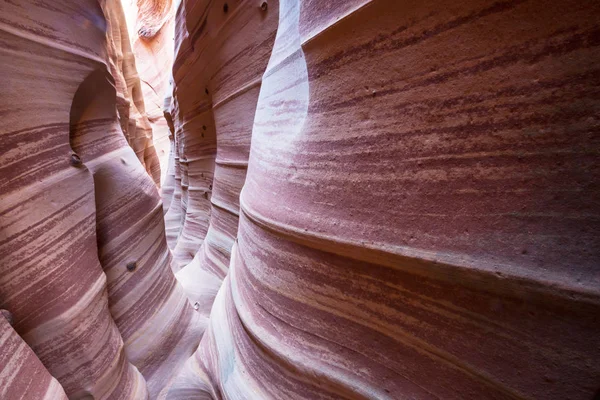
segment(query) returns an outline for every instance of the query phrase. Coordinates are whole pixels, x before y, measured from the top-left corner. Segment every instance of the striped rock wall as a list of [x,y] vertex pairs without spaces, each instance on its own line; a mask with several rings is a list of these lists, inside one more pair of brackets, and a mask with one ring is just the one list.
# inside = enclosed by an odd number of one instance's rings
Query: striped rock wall
[[[185,67],[176,66],[174,77],[177,88],[189,88],[193,93],[198,91],[197,82],[208,91],[207,99],[197,108],[198,114],[182,114],[191,121],[198,120],[203,124],[198,131],[191,130],[179,132],[189,166],[188,173],[190,181],[190,200],[192,194],[192,160],[208,153],[214,166],[212,180],[205,183],[210,189],[204,193],[210,196],[210,221],[206,234],[194,236],[204,238],[200,250],[196,252],[194,257],[177,275],[201,314],[208,317],[215,295],[227,273],[232,246],[236,237],[239,220],[239,196],[246,176],[253,122],[261,84],[262,73],[266,67],[273,45],[277,28],[278,14],[277,3],[273,4],[271,10],[263,10],[253,1],[240,1],[236,3],[228,3],[228,9],[225,13],[220,2],[204,2],[204,7],[197,7],[198,2],[183,2],[180,7],[180,12],[185,9],[187,19],[197,22],[188,28],[188,35],[183,45],[194,49],[192,55],[186,55],[187,59],[194,67],[193,72],[187,73]],[[176,95],[180,105],[184,103],[187,93],[178,89]],[[215,147],[203,143],[212,143],[214,139],[204,132],[214,132],[216,139],[216,158],[213,159]],[[193,208],[190,201],[187,208],[187,214],[200,211]],[[198,139],[198,147],[187,145]]]
[[[247,175],[239,201],[239,225],[226,277],[213,303],[208,328],[197,351],[171,389],[167,398],[288,399],[436,398],[453,399],[591,399],[600,387],[600,270],[598,184],[600,61],[599,2],[589,1],[508,0],[504,1],[280,0],[277,38],[263,78],[253,127]],[[182,2],[176,21],[176,50],[173,112],[180,165],[182,210],[192,213],[192,162],[198,157],[213,157],[213,118],[217,144],[210,225],[200,252],[182,271],[203,309],[208,309],[215,287],[205,271],[221,279],[229,252],[213,258],[213,234],[226,231],[235,203],[220,161],[230,160],[228,127],[245,134],[242,94],[229,103],[221,100],[246,88],[242,75],[255,73],[254,64],[228,78],[223,97],[212,83],[222,78],[210,65],[224,61],[228,67],[259,50],[252,35],[228,36],[228,23],[263,2],[219,1]],[[232,61],[209,46],[224,39],[227,48],[253,48]],[[206,125],[211,135],[202,142],[200,125]],[[240,112],[225,112],[239,102]],[[231,234],[219,243],[231,245]],[[269,14],[278,3],[268,1]]]
[[[164,205],[163,208],[164,213],[166,237],[169,248],[173,250],[177,244],[183,223],[182,219],[185,215],[182,205],[182,192],[181,167],[179,153],[178,139],[175,135],[175,123],[177,122],[173,117],[177,109],[177,104],[176,99],[170,98],[165,98],[165,118],[171,121],[170,128],[172,138],[169,156],[169,163],[165,183],[165,187],[162,193]],[[181,268],[177,266],[177,271]]]
[[[174,160],[174,176],[175,186],[170,204],[165,216],[168,244],[173,251],[175,270],[179,270],[191,261],[200,248],[208,230],[210,214],[210,202],[216,153],[216,138],[208,91],[203,82],[194,82],[190,79],[187,84],[176,88],[167,110],[172,122],[174,138],[172,155]],[[177,72],[182,64],[192,65],[193,46],[184,45],[189,41],[186,15],[181,15],[181,8],[177,8],[179,16],[175,22],[175,63],[173,67],[173,82],[178,79]],[[208,61],[203,59],[193,69],[202,69]],[[206,2],[193,2],[198,8]]]
[[108,23],[108,43],[107,50],[109,57],[109,69],[115,81],[115,86],[117,94],[117,107],[122,130],[129,144],[134,150],[138,158],[156,184],[159,185],[161,175],[160,164],[153,141],[152,126],[146,110],[140,77],[136,68],[136,63],[131,45],[124,11],[120,0],[102,0],[107,4],[103,7]]
[[[176,62],[174,70],[175,94],[179,107],[175,113],[184,129],[175,131],[176,140],[180,143],[187,161],[189,181],[187,215],[205,211],[194,208],[192,203],[193,187],[193,160],[198,159],[214,164],[213,175],[205,174],[210,180],[203,184],[209,186],[206,198],[210,200],[210,222],[207,230],[199,235],[194,231],[194,237],[202,239],[202,245],[193,258],[176,274],[201,316],[208,318],[216,295],[227,273],[239,221],[239,196],[246,176],[253,122],[260,90],[262,74],[267,66],[276,35],[278,20],[278,2],[271,2],[268,7],[262,7],[255,1],[228,2],[226,7],[218,1],[198,2],[181,2],[177,15],[186,19],[186,29],[178,46],[181,63]],[[171,399],[192,397],[201,383],[195,374],[199,364],[200,349],[170,389],[167,397]],[[188,99],[195,101],[194,108],[188,111]],[[175,251],[176,255],[181,242],[184,238],[180,238]],[[202,97],[197,99],[197,93],[203,89]],[[216,149],[213,144],[216,136]]]
[[177,6],[173,95],[166,114],[173,131],[171,195],[163,208],[145,154],[149,136],[122,10],[117,0],[60,0],[50,3],[31,0],[0,3],[0,116],[0,271],[0,398],[189,399],[534,399],[591,399],[600,390],[599,118],[600,4],[590,0],[408,1],[380,0],[183,1]]
[[[166,243],[162,206],[156,185],[140,160],[140,154],[147,155],[147,129],[138,125],[143,111],[138,79],[126,35],[123,12],[119,0],[102,2],[61,0],[50,4],[34,1],[0,2],[0,74],[3,78],[0,110],[5,122],[0,129],[0,308],[12,315],[13,329],[2,323],[0,357],[0,388],[3,399],[67,396],[71,399],[155,399],[197,347],[205,325],[188,301],[171,268],[172,257]],[[127,132],[143,135],[129,143]],[[39,375],[33,384],[28,383],[34,373]]]
[[[11,326],[8,319],[0,315],[0,359],[0,363],[3,367],[0,371],[0,398],[53,400],[67,400],[66,394],[56,379],[52,377],[31,349]],[[5,315],[12,319],[6,311]]]
[[96,2],[70,2],[64,1],[50,8],[34,2],[2,3],[0,32],[1,76],[10,78],[3,81],[0,109],[5,117],[0,132],[0,154],[2,196],[0,203],[0,256],[2,263],[0,277],[0,306],[13,314],[15,330],[31,348],[70,398],[145,398],[147,394],[144,378],[125,356],[122,338],[109,310],[105,275],[99,262],[96,240],[96,217],[93,178],[89,170],[72,165],[72,150],[69,144],[69,116],[73,98],[81,82],[96,69],[105,65],[106,24],[102,10]]

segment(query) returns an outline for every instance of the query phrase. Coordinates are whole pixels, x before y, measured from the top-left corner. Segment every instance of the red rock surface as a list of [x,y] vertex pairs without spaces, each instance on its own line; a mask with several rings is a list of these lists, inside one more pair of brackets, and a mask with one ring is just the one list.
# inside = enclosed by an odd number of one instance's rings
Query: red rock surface
[[[148,161],[148,149],[152,147],[148,124],[143,124],[143,103],[132,53],[126,49],[129,41],[119,0],[110,0],[100,3],[63,0],[50,7],[38,2],[0,3],[3,20],[0,26],[0,74],[4,77],[0,107],[6,123],[0,129],[0,307],[11,312],[15,331],[34,352],[30,353],[11,333],[0,357],[11,360],[0,371],[1,390],[16,388],[3,398],[21,398],[17,389],[29,378],[13,374],[39,373],[39,387],[30,387],[34,392],[52,391],[58,399],[61,385],[68,398],[133,399],[155,398],[198,346],[204,327],[171,271],[171,256],[166,243],[162,207],[157,187],[148,173],[158,172]],[[33,360],[31,366],[21,368],[25,356]],[[36,365],[34,353],[47,370]],[[60,387],[47,378],[48,373],[58,381]],[[3,338],[11,332],[2,328]]]
[[[215,300],[208,329],[195,356],[180,377],[173,397],[195,394],[200,398],[510,398],[589,399],[600,386],[598,206],[598,61],[600,57],[597,23],[600,12],[597,2],[489,1],[447,2],[346,1],[285,1],[281,1],[277,41],[264,76],[253,127],[248,172],[240,199],[240,223],[227,278]],[[257,2],[229,2],[227,11],[220,2],[182,2],[176,27],[175,95],[184,126],[206,108],[217,87],[209,86],[216,74],[205,65],[219,55],[207,45],[227,36],[229,47],[250,45],[255,36],[228,37],[228,24]],[[178,274],[205,266],[211,228],[229,223],[226,214],[213,210],[210,229],[199,255]],[[199,153],[197,130],[176,128],[176,140],[184,144],[187,160]],[[218,154],[221,126],[231,126],[245,119],[244,107],[215,118]],[[246,86],[230,73],[227,83],[241,90]],[[221,183],[214,172],[213,205]],[[199,272],[191,285],[210,282]],[[198,299],[210,299],[208,292],[198,292]],[[202,87],[208,87],[209,99],[203,100]],[[199,51],[211,55],[194,61]],[[269,14],[278,3],[268,2]],[[240,52],[237,61],[252,52]],[[252,62],[243,73],[251,74]]]
[[[0,147],[0,305],[14,325],[0,316],[0,396],[52,398],[141,399],[592,399],[600,390],[600,216],[598,212],[600,128],[600,3],[590,0],[551,2],[536,0],[464,1],[318,0],[137,1],[137,38],[131,50],[124,14],[117,0],[56,1],[53,6],[31,0],[0,3],[0,74],[2,78]],[[161,206],[150,132],[160,118],[158,94],[148,94],[148,86],[161,85],[172,75],[172,93],[165,101],[165,120],[173,139]],[[171,26],[175,35],[173,69],[163,55]],[[148,83],[142,86],[133,59],[135,48]],[[146,111],[143,92],[153,105],[150,114]]]
[[14,330],[5,316],[0,315],[0,357],[0,363],[3,367],[0,371],[0,398],[7,399],[11,398],[18,399],[63,400],[67,399],[65,392],[56,379],[52,377],[34,353]]
[[143,166],[152,177],[156,184],[160,184],[160,167],[159,160],[154,147],[151,124],[147,114],[143,94],[141,81],[136,68],[136,64],[130,41],[125,17],[120,0],[107,0],[103,9],[106,15],[108,25],[107,40],[107,50],[109,58],[109,69],[115,81],[115,86],[117,94],[117,107],[122,130],[128,142],[135,152]]
[[[171,75],[174,53],[174,14],[173,5],[170,0],[122,0],[128,27],[132,50],[136,60],[136,67],[139,74],[146,114],[152,129],[152,140],[160,163],[161,175],[161,190],[165,191],[164,182],[168,172],[168,159],[170,146],[169,133],[169,128],[163,114],[164,96],[170,95],[169,80]],[[172,190],[171,186],[167,191]]]

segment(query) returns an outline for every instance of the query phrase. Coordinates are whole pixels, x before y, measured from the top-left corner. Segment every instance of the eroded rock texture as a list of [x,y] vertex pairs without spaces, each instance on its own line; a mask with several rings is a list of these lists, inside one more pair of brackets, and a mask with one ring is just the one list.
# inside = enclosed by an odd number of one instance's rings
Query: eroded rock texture
[[173,183],[165,182],[168,171],[168,158],[170,149],[169,128],[163,113],[164,97],[169,96],[172,90],[169,86],[174,54],[174,16],[173,5],[170,0],[122,0],[130,36],[132,40],[132,48],[136,61],[136,67],[139,73],[146,114],[152,129],[152,139],[160,162],[161,176],[161,190],[169,192],[173,190]]
[[[0,2],[0,116],[0,278],[0,397],[127,399],[591,399],[600,388],[600,218],[599,211],[600,85],[600,3],[590,0],[547,2],[541,0],[459,1],[330,0],[137,1],[136,41],[147,82],[143,87],[136,69],[123,11],[118,0],[62,0],[53,2]],[[164,102],[164,121],[173,135],[162,205],[156,183],[160,174],[151,141],[151,129],[160,119],[155,91],[149,118],[142,96],[154,84],[167,88],[165,77],[171,77],[172,92]],[[173,71],[165,72],[162,56],[172,26],[175,38]]]
[[[226,13],[221,2],[183,2],[178,9],[179,20],[185,17],[185,30],[179,30],[178,57],[173,72],[176,91],[174,97],[178,105],[172,114],[177,120],[175,135],[178,144],[183,200],[187,200],[184,226],[174,252],[184,266],[176,275],[201,315],[208,319],[217,292],[227,274],[233,244],[237,234],[240,208],[239,197],[246,175],[254,117],[262,81],[262,74],[267,65],[276,34],[278,18],[278,2],[272,2],[270,10],[258,7],[255,1],[228,2]],[[200,368],[202,353],[198,350],[169,392],[169,398],[185,398],[198,392],[196,371]],[[190,223],[199,215],[210,216],[207,230],[205,222],[196,227]],[[193,260],[180,255],[182,248],[196,251]],[[204,93],[198,99],[198,87],[204,88]],[[204,209],[210,199],[210,215]],[[187,174],[188,187],[184,187]],[[193,247],[201,244],[199,250]]]
[[136,64],[130,41],[124,12],[120,0],[106,0],[105,12],[107,16],[108,26],[108,47],[110,72],[115,80],[115,86],[118,98],[117,103],[118,112],[122,130],[128,142],[135,152],[139,160],[156,183],[160,184],[160,163],[154,145],[152,135],[152,128],[146,110],[140,78],[136,68]]
[[[14,330],[7,319],[2,315],[0,315],[0,361],[2,368],[0,372],[0,398],[7,399],[11,398],[18,399],[63,400],[67,399],[65,392],[58,382],[48,372],[44,366],[30,348]],[[7,311],[2,310],[11,320],[12,318]]]
[[[265,43],[242,29],[270,30],[263,21],[251,29],[241,23],[232,35],[230,25],[259,10],[261,2],[182,2],[177,13],[174,103],[173,110],[181,182],[167,214],[167,225],[182,217],[184,222],[176,247],[194,250],[205,239],[197,255],[180,256],[181,272],[202,309],[208,310],[216,282],[224,276],[223,263],[230,257],[229,271],[213,304],[209,326],[199,348],[171,389],[170,398],[292,399],[391,398],[504,398],[589,399],[600,386],[599,227],[598,223],[599,73],[598,2],[489,1],[437,2],[284,0],[267,4],[267,15],[279,11],[277,38],[263,78],[253,126],[248,170],[241,196],[237,240],[230,253],[240,174],[230,175],[230,161],[240,160],[255,89],[242,76],[258,76],[261,61],[248,62]],[[212,180],[210,227],[203,218],[208,203],[191,188],[208,186]],[[241,49],[233,59],[217,51],[222,40],[226,49]],[[246,62],[244,72],[222,74],[238,62]]]
[[[225,275],[229,260],[229,254],[237,229],[239,207],[238,198],[245,176],[253,118],[260,85],[260,76],[266,65],[275,35],[277,11],[268,13],[253,2],[241,2],[227,3],[227,13],[224,5],[218,2],[190,2],[180,5],[177,36],[177,60],[173,69],[173,77],[176,87],[171,115],[176,133],[177,161],[176,179],[181,179],[180,192],[176,191],[166,216],[168,230],[171,223],[177,228],[177,219],[183,221],[174,246],[174,255],[179,266],[189,265],[182,280],[193,286],[198,282],[205,282],[216,289]],[[209,275],[202,277],[198,275],[200,270],[208,271]],[[209,300],[206,312],[211,308]],[[202,251],[197,253],[203,243]]]
[[[62,1],[49,5],[34,1],[0,2],[1,75],[3,79],[0,109],[5,121],[0,130],[0,308],[10,311],[16,331],[33,352],[27,352],[16,339],[1,349],[2,357],[14,346],[26,358],[34,353],[70,398],[155,399],[197,347],[204,327],[176,280],[170,266],[172,258],[166,243],[161,200],[155,184],[139,159],[147,163],[149,125],[139,125],[144,103],[136,94],[139,82],[128,43],[120,1]],[[24,373],[40,371],[40,386],[30,390],[60,392],[51,380],[44,378],[44,370],[33,362]],[[0,387],[20,385],[5,369],[14,366],[17,374],[21,358],[2,367]]]

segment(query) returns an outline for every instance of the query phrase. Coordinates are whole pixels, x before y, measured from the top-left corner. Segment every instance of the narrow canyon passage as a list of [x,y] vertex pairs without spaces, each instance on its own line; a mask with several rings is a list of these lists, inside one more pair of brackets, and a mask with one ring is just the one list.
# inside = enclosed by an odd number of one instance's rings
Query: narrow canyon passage
[[0,322],[0,400],[34,399],[285,399],[596,399],[600,394],[600,73],[600,3],[590,0],[547,2],[540,0],[397,1],[393,0],[0,0]]

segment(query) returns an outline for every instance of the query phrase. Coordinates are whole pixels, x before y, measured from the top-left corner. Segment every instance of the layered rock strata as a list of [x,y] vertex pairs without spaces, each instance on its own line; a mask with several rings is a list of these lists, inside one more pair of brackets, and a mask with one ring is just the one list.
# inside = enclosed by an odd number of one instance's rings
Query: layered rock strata
[[[29,399],[52,400],[67,400],[66,394],[56,379],[52,377],[31,349],[11,326],[9,321],[4,316],[0,314],[0,359],[0,363],[3,367],[0,371],[0,399]],[[11,319],[7,311],[1,310],[5,314]]]
[[118,113],[122,130],[128,142],[135,152],[138,158],[156,184],[159,185],[161,173],[159,160],[154,146],[152,128],[146,109],[140,77],[136,68],[136,61],[132,49],[124,12],[120,1],[114,0],[107,0],[104,9],[109,25],[107,49],[109,56],[109,68],[114,79],[118,98],[117,103]]
[[[161,187],[164,192],[165,179],[168,175],[168,159],[170,147],[169,128],[163,113],[163,98],[170,95],[171,90],[169,84],[174,55],[174,18],[173,5],[170,0],[122,0],[131,42],[132,50],[136,60],[136,67],[139,74],[146,114],[152,129],[152,140],[160,163],[161,177]],[[172,185],[167,190],[172,190]]]
[[[165,119],[173,137],[163,206],[156,185],[156,162],[146,158],[150,131],[122,11],[118,1],[62,0],[50,4],[34,1],[0,2],[0,73],[2,77],[0,149],[0,397],[127,399],[426,399],[588,399],[598,394],[600,369],[600,251],[599,180],[600,5],[590,0],[551,3],[535,0],[401,2],[390,0],[183,1],[176,4],[172,97],[166,100]],[[168,22],[168,1],[139,1],[141,37],[158,38]]]
[[[193,47],[193,53],[185,57],[195,68],[191,73],[181,64],[175,65],[174,74],[180,113],[184,112],[184,122],[199,120],[202,125],[198,131],[190,130],[178,132],[178,136],[185,147],[190,184],[193,176],[190,160],[206,154],[210,157],[207,161],[215,164],[211,182],[207,181],[210,197],[210,222],[205,235],[195,237],[204,237],[203,244],[192,260],[176,275],[198,305],[200,313],[208,317],[216,293],[227,273],[232,247],[237,234],[239,219],[239,197],[246,176],[253,122],[261,84],[261,78],[268,61],[275,38],[278,18],[278,3],[274,2],[271,10],[263,10],[253,1],[241,1],[230,5],[226,14],[220,2],[207,2],[204,7],[190,7],[191,3],[182,3],[180,10],[186,9],[186,19],[196,23],[187,27],[188,32],[180,47],[180,52]],[[181,105],[187,101],[184,87],[196,92],[198,83],[205,88],[206,101],[196,108],[199,114],[186,114]],[[216,150],[208,133],[214,131],[216,138]],[[190,202],[187,207],[187,214],[198,210]],[[188,144],[198,140],[198,148]],[[211,14],[217,16],[213,22],[210,18]]]
[[[210,180],[205,183],[209,188],[205,198],[210,199],[210,220],[208,229],[199,236],[194,230],[194,239],[203,238],[201,248],[177,275],[200,314],[208,318],[216,295],[227,273],[233,244],[237,234],[240,213],[239,196],[246,176],[253,122],[261,85],[262,74],[267,65],[275,38],[278,20],[278,2],[270,2],[271,9],[257,6],[256,1],[240,1],[228,4],[227,12],[220,2],[183,2],[178,9],[178,16],[186,19],[185,33],[179,35],[178,54],[185,54],[185,62],[176,63],[174,69],[175,97],[179,106],[173,114],[182,121],[180,126],[201,127],[198,131],[193,129],[175,130],[177,142],[181,144],[187,161],[190,189],[193,176],[191,159],[205,158],[202,163],[214,163],[214,175],[202,172]],[[196,376],[201,350],[198,350],[169,392],[169,398],[189,397],[199,383]],[[198,87],[204,87],[205,98],[189,112],[183,107],[198,91]],[[191,201],[193,192],[189,190],[187,215],[199,211]],[[175,249],[175,256],[181,242],[187,238],[181,237]],[[184,162],[180,170],[186,171]],[[216,135],[216,150],[213,144]]]
[[[0,352],[4,360],[10,347],[27,357],[37,356],[47,371],[34,362],[16,371],[40,373],[39,385],[29,390],[52,392],[59,398],[61,386],[68,398],[125,399],[156,398],[198,345],[204,326],[171,272],[171,256],[166,243],[161,200],[156,185],[139,159],[146,159],[149,137],[145,126],[137,125],[143,112],[143,100],[135,94],[139,84],[128,42],[120,1],[110,0],[104,2],[63,0],[50,7],[39,2],[1,3],[0,41],[0,72],[6,79],[0,104],[6,123],[0,129],[0,259],[0,307],[11,313],[15,331],[31,349],[29,353],[7,328],[1,330],[10,340]],[[12,378],[7,370],[12,364],[2,364],[2,386],[19,387],[26,377]],[[44,377],[48,372],[59,384]]]
[[[596,23],[600,9],[595,1],[570,1],[549,5],[542,1],[500,1],[434,2],[281,0],[276,43],[263,79],[253,128],[248,171],[240,199],[239,227],[227,275],[212,307],[209,326],[198,351],[178,380],[180,392],[173,389],[173,398],[305,399],[480,398],[590,399],[598,388],[600,358],[598,212],[598,102],[600,45]],[[191,83],[199,94],[214,76],[205,57],[195,61],[191,54],[204,50],[202,37],[214,35],[223,19],[235,18],[238,2],[182,2],[175,35],[181,39],[175,62],[176,79],[174,92],[184,123],[196,115],[186,111],[208,109],[210,100],[186,97]],[[217,199],[219,162],[215,164],[211,224],[198,260],[189,264],[209,265],[204,259],[212,227],[229,223]],[[235,125],[245,114],[214,114],[219,154],[220,127]],[[198,137],[194,130],[181,130],[181,143]],[[212,282],[199,273],[193,282]],[[194,293],[200,299],[213,299],[211,294]],[[238,39],[241,47],[255,36]],[[196,154],[184,147],[188,161]],[[228,47],[239,43],[229,37]]]
[[0,33],[2,59],[0,63],[1,73],[6,79],[0,103],[5,122],[0,129],[0,154],[2,198],[0,202],[1,259],[0,288],[1,307],[13,314],[15,330],[31,348],[70,398],[144,398],[147,394],[144,378],[125,356],[121,335],[110,313],[106,288],[106,276],[99,261],[96,234],[96,214],[93,176],[69,146],[69,116],[73,98],[81,82],[97,69],[106,69],[105,45],[106,41],[106,22],[99,4],[94,1],[77,2],[63,1],[51,10],[36,2],[2,3]]

